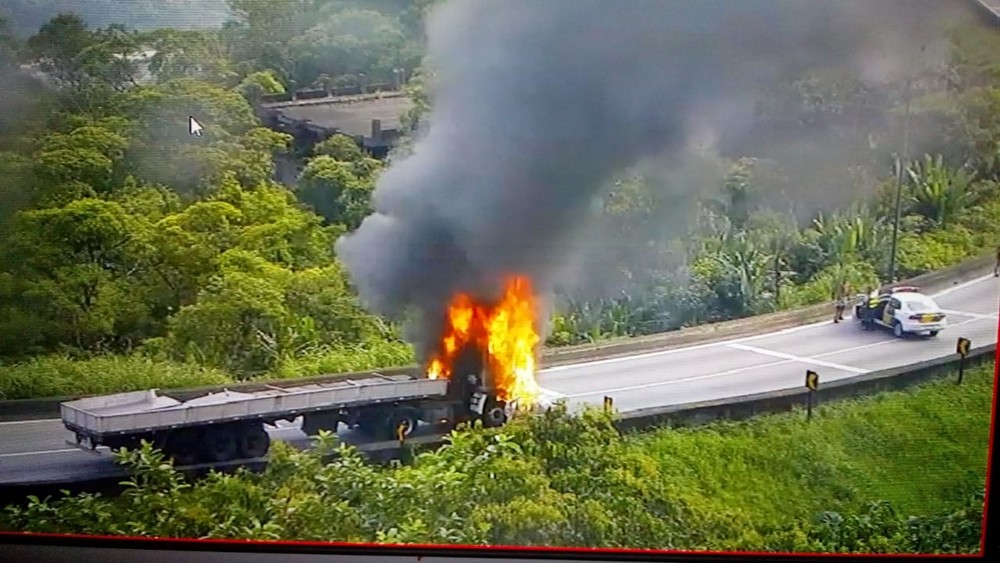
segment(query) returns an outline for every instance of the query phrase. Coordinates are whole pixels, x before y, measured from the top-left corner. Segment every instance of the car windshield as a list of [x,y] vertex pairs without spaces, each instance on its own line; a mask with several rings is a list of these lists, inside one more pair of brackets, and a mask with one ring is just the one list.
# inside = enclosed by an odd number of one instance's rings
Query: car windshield
[[928,312],[936,312],[940,309],[935,302],[930,298],[925,296],[910,296],[905,303],[905,308],[910,311],[917,313]]

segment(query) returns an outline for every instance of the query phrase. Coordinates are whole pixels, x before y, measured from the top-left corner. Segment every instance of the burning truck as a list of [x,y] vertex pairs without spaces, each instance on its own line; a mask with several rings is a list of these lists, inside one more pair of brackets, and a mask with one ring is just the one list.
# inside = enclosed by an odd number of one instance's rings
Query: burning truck
[[368,377],[288,387],[266,385],[259,391],[210,393],[182,401],[154,389],[78,399],[60,404],[63,424],[76,438],[68,444],[84,449],[134,447],[144,440],[152,443],[172,457],[179,467],[245,463],[265,457],[271,440],[264,426],[302,418],[302,431],[311,436],[322,430],[338,430],[341,425],[362,431],[377,440],[402,439],[413,434],[421,423],[451,426],[481,420],[486,427],[502,426],[517,412],[536,405],[541,393],[534,376],[540,336],[535,326],[536,304],[530,279],[516,275],[505,281],[502,298],[489,305],[460,292],[448,307],[437,353],[427,362],[425,376],[372,374]]

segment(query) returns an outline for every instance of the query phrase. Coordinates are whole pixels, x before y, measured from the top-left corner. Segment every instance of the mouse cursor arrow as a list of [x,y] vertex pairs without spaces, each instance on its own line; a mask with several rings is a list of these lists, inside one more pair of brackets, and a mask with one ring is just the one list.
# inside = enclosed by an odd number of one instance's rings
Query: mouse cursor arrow
[[203,127],[193,116],[189,116],[189,134],[198,137],[202,136]]

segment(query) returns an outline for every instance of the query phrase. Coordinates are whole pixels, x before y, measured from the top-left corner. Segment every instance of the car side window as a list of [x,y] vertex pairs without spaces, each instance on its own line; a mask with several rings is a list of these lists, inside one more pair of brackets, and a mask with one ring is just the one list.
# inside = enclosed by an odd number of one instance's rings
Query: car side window
[[902,305],[900,301],[899,300],[894,298],[890,300],[890,306],[894,309],[900,309]]

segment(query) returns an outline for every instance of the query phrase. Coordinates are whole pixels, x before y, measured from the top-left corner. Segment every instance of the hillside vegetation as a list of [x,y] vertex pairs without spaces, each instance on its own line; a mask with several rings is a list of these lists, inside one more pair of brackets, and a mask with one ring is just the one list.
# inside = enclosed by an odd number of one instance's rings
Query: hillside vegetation
[[33,499],[24,507],[8,507],[0,519],[6,529],[143,536],[650,548],[891,553],[973,553],[979,550],[993,386],[992,366],[969,370],[961,387],[950,378],[908,390],[817,407],[809,424],[801,411],[742,422],[722,422],[699,428],[669,429],[622,437],[613,427],[611,417],[595,410],[574,418],[558,410],[499,429],[456,432],[441,450],[419,454],[406,465],[370,466],[350,447],[337,448],[329,434],[321,437],[318,449],[299,452],[281,443],[273,445],[270,465],[261,473],[216,474],[193,484],[184,481],[158,453],[147,448],[119,456],[136,473],[120,497],[84,494],[54,499]]

